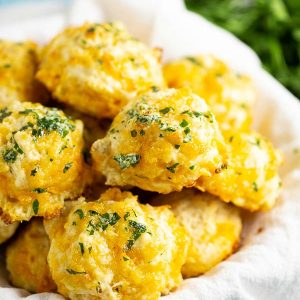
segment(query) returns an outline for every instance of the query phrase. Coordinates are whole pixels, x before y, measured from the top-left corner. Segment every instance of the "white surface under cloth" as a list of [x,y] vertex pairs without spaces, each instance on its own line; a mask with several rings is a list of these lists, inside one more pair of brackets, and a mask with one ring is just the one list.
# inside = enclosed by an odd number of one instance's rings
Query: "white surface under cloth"
[[[245,223],[245,236],[241,249],[202,277],[185,280],[177,291],[163,298],[167,300],[184,299],[218,300],[233,299],[260,299],[265,300],[300,299],[300,151],[294,151],[300,148],[300,102],[260,67],[260,62],[253,52],[230,34],[206,21],[200,17],[185,10],[182,1],[169,0],[77,0],[72,5],[63,5],[58,1],[42,1],[36,4],[6,8],[0,12],[0,38],[24,39],[29,38],[45,42],[55,33],[70,24],[79,24],[87,20],[100,22],[106,20],[121,20],[126,24],[130,32],[150,45],[163,48],[165,60],[187,55],[209,52],[221,58],[238,70],[250,74],[255,81],[259,94],[259,98],[255,107],[255,128],[272,140],[285,154],[285,163],[281,170],[283,182],[283,190],[276,206],[271,212],[252,215]],[[25,291],[9,287],[3,266],[0,273],[0,299],[63,299],[63,297],[53,294],[30,295]]]

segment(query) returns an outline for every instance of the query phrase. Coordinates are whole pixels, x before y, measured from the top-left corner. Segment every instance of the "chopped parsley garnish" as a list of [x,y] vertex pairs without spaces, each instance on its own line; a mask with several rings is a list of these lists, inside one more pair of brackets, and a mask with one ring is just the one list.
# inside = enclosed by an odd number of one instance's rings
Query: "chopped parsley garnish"
[[34,114],[33,115],[37,120],[39,117],[39,116],[37,112],[35,110],[31,109],[25,109],[24,111],[20,111],[19,114],[24,115]]
[[117,212],[112,213],[108,213],[100,214],[98,212],[89,210],[91,211],[88,212],[95,217],[94,219],[89,221],[87,228],[87,232],[88,231],[90,235],[93,235],[95,231],[99,231],[100,228],[103,232],[104,231],[108,228],[109,225],[112,226],[116,224],[120,218],[120,217]]
[[150,125],[152,122],[157,121],[161,118],[160,117],[159,115],[151,114],[139,114],[138,110],[132,109],[128,111],[127,112],[127,113],[130,119],[136,118],[136,122],[138,122],[142,124],[145,124]]
[[2,123],[5,118],[10,116],[12,113],[13,112],[8,111],[8,108],[3,108],[5,109],[1,109],[0,112],[0,123]]
[[166,167],[167,170],[172,173],[175,173],[176,168],[179,164],[180,163],[176,163],[171,166]]
[[172,132],[176,132],[176,129],[173,127],[169,126],[169,125],[168,123],[160,122],[159,123],[159,128],[163,131]]
[[9,149],[5,151],[2,156],[3,156],[4,161],[8,163],[14,163],[16,161],[18,153],[13,149]]
[[37,131],[37,136],[43,136],[45,132],[50,133],[48,132],[54,131],[58,132],[62,137],[64,137],[68,134],[70,130],[72,131],[76,130],[74,125],[70,123],[69,119],[65,118],[62,118],[57,112],[53,111],[47,111],[46,115],[42,118],[38,118],[37,123],[38,130]]
[[145,131],[144,130],[140,130],[140,135],[143,136],[145,135]]
[[183,119],[180,124],[181,127],[185,127],[188,126],[189,123],[184,119]]
[[91,27],[87,29],[87,32],[90,33],[95,32],[95,27]]
[[176,144],[174,145],[175,149],[179,149],[180,147],[180,145],[178,144]]
[[172,110],[174,110],[174,108],[172,107],[167,107],[162,109],[159,111],[159,112],[163,114],[166,114]]
[[34,126],[34,124],[30,122],[27,122],[27,125],[22,126],[19,130],[20,131],[24,131],[28,129],[29,128],[33,128]]
[[73,131],[75,130],[75,126],[70,122],[70,119],[61,117],[55,109],[48,110],[44,116],[40,117],[36,110],[30,109],[26,109],[23,111],[19,112],[19,114],[23,114],[25,115],[32,114],[36,120],[36,124],[32,125],[32,136],[36,137],[41,137],[53,131],[57,131],[60,136],[64,137],[70,132],[68,131]]
[[156,86],[152,86],[152,88],[151,86],[152,92],[158,92],[159,90],[160,89]]
[[84,214],[82,210],[83,209],[77,209],[74,213],[74,214],[78,214],[79,218],[82,219],[84,218]]
[[63,150],[67,148],[68,148],[66,144],[62,146],[59,152],[59,154],[62,153]]
[[124,216],[124,220],[127,220],[130,215],[130,212],[126,212]]
[[16,153],[23,154],[24,154],[23,150],[22,150],[15,140],[13,139],[15,144],[14,145],[14,149],[18,152]]
[[142,224],[132,220],[129,220],[129,227],[133,229],[134,230],[130,238],[127,242],[126,247],[127,250],[130,250],[133,246],[135,242],[141,235],[147,231],[146,226]]
[[190,133],[190,128],[188,127],[186,127],[184,131],[185,135],[186,134]]
[[33,192],[40,194],[48,191],[47,190],[46,188],[36,188],[32,190],[34,191]]
[[12,149],[7,149],[2,155],[3,158],[5,162],[10,163],[14,163],[16,161],[18,154],[24,154],[23,150],[20,147],[16,141],[15,140],[13,135],[10,141],[15,144],[14,145]]
[[194,64],[197,65],[202,66],[202,64],[194,57],[187,57],[185,58]]
[[79,275],[77,274],[83,275],[88,274],[84,271],[76,271],[72,269],[66,269],[67,272],[72,275]]
[[126,261],[130,260],[129,259],[128,257],[123,256],[123,260]]
[[71,162],[68,163],[64,166],[63,173],[65,173],[72,167],[73,163]]
[[131,136],[134,137],[138,136],[137,135],[137,131],[136,130],[132,130],[131,132]]
[[11,64],[7,64],[9,63],[5,64],[2,66],[5,68],[10,68],[11,66]]
[[186,114],[190,116],[190,117],[194,117],[199,118],[204,117],[208,119],[209,119],[210,123],[213,123],[214,121],[213,114],[209,111],[204,113],[204,112],[191,111],[187,110],[185,111],[184,111],[180,114]]
[[39,167],[37,165],[35,168],[31,170],[30,176],[35,176],[38,171]]
[[81,255],[83,255],[85,251],[84,248],[84,244],[80,242],[79,243],[79,244]]
[[258,192],[258,186],[256,182],[253,182],[252,186],[253,184],[253,190],[256,192]]
[[32,204],[32,207],[35,215],[39,214],[38,213],[39,207],[39,201],[36,199],[35,199]]
[[88,249],[88,250],[90,254],[92,250],[92,246],[91,245]]
[[195,166],[196,165],[192,165],[188,168],[191,170],[194,170]]
[[142,115],[138,114],[136,118],[137,118],[137,122],[139,122],[143,124],[147,124],[149,125],[154,121],[156,121],[160,119],[160,117],[154,114],[150,115]]
[[136,165],[140,162],[141,156],[138,154],[120,154],[115,156],[114,155],[114,160],[118,163],[121,169],[122,170],[126,169],[130,167],[134,167]]

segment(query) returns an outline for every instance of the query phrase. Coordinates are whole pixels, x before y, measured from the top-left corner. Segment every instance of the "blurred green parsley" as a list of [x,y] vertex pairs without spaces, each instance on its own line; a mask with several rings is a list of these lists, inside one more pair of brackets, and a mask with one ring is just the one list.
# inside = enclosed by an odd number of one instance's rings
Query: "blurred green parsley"
[[266,70],[272,74],[295,95],[300,99],[300,0],[184,0],[187,8],[199,14],[236,35],[240,39],[254,49],[260,58]]

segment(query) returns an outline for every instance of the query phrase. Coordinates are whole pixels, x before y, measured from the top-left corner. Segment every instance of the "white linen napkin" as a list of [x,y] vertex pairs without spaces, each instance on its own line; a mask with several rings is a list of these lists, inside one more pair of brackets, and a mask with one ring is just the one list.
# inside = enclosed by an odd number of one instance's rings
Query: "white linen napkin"
[[[0,38],[24,39],[29,38],[44,42],[65,26],[71,24],[79,24],[87,20],[100,22],[106,20],[121,20],[126,24],[132,34],[150,45],[163,48],[165,60],[203,52],[212,53],[224,60],[234,68],[251,75],[255,82],[259,96],[255,109],[255,128],[270,138],[277,147],[281,148],[285,156],[285,163],[281,170],[283,182],[283,191],[275,208],[270,212],[250,215],[246,218],[243,243],[241,249],[229,258],[201,277],[185,280],[178,290],[163,298],[167,300],[184,299],[219,299],[257,299],[265,300],[300,299],[300,102],[281,85],[261,68],[259,60],[253,51],[229,33],[213,25],[197,15],[187,11],[180,0],[76,0],[68,6],[58,1],[44,1],[40,4],[17,6],[0,11]],[[48,293],[31,295],[23,290],[9,287],[3,263],[0,267],[0,300],[10,299],[51,300],[64,299],[60,296]],[[18,16],[12,19],[7,18],[8,11]]]

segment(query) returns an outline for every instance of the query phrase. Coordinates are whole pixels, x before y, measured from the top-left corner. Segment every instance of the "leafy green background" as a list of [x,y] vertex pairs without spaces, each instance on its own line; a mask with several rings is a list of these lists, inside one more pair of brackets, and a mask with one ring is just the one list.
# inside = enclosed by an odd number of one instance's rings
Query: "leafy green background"
[[188,9],[200,14],[209,20],[226,29],[234,34],[240,39],[254,49],[262,61],[264,68],[272,74],[295,95],[300,99],[300,0],[184,0]]

